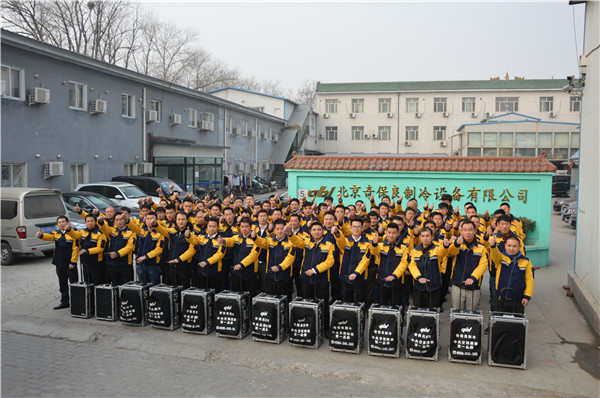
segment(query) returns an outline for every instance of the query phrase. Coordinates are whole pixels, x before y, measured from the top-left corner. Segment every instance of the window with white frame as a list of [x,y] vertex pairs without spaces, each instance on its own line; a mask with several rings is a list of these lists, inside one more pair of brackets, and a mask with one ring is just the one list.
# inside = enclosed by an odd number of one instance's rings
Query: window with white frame
[[138,170],[137,163],[124,163],[124,176],[137,176],[138,174]]
[[384,141],[389,141],[391,138],[391,126],[379,126],[378,129],[378,139]]
[[363,113],[364,111],[364,99],[352,99],[352,113]]
[[227,133],[231,133],[232,131],[232,118],[228,117],[227,119],[226,117],[226,124],[225,129]]
[[496,112],[518,112],[518,103],[519,97],[496,97]]
[[573,112],[580,112],[581,110],[581,97],[577,96],[571,96],[570,99],[570,111]]
[[70,178],[71,186],[71,190],[74,190],[77,185],[87,183],[89,182],[88,165],[89,164],[84,163],[80,164],[70,164],[70,171],[71,175]]
[[87,99],[87,95],[86,84],[75,82],[69,82],[69,108],[76,110],[86,110]]
[[462,112],[475,112],[475,97],[463,97],[462,100]]
[[271,140],[272,138],[272,128],[269,128],[267,134],[266,138],[267,140]]
[[337,113],[337,111],[338,99],[326,99],[325,102],[325,113]]
[[1,167],[1,172],[2,176],[1,187],[26,187],[27,183],[26,174],[26,163],[3,163]]
[[409,113],[415,113],[419,112],[419,98],[406,98],[406,112]]
[[203,120],[207,122],[214,123],[214,113],[207,112],[203,114]]
[[135,118],[135,95],[127,94],[123,93],[121,94],[122,100],[122,116],[124,117],[131,118]]
[[433,129],[433,140],[436,141],[445,141],[446,139],[446,126],[434,126]]
[[337,126],[326,126],[325,129],[325,139],[329,141],[337,141],[338,131],[338,130]]
[[192,108],[188,108],[188,127],[195,128],[197,128],[198,124],[198,112],[197,110]]
[[158,123],[162,122],[162,101],[158,100],[152,100],[154,99],[150,100],[150,110],[155,110],[157,113],[157,121]]
[[418,139],[418,126],[406,126],[406,141],[417,141]]
[[549,112],[553,111],[553,97],[540,97],[540,107],[539,111],[542,112]]
[[23,69],[5,65],[1,65],[1,94],[2,98],[12,99],[17,100],[24,100]]
[[447,98],[437,97],[435,98],[434,99],[434,112],[447,112]]
[[244,120],[240,122],[240,126],[241,132],[242,134],[247,136],[248,130],[248,122]]
[[363,139],[364,131],[364,126],[352,126],[351,128],[352,136],[352,140],[356,141],[361,140]]
[[391,98],[379,98],[379,113],[387,113],[391,112]]

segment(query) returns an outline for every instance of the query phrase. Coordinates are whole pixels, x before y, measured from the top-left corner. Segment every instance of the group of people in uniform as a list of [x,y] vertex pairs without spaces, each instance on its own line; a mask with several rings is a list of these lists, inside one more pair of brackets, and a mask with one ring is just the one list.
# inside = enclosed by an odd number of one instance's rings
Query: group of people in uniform
[[294,293],[299,297],[324,299],[326,320],[331,301],[365,302],[367,308],[373,303],[408,306],[412,296],[412,305],[423,308],[442,308],[449,292],[453,309],[474,310],[479,307],[481,285],[484,274],[488,271],[492,310],[523,313],[532,296],[534,287],[534,269],[525,254],[523,226],[511,212],[509,203],[504,203],[491,214],[486,210],[481,215],[473,203],[465,203],[463,209],[453,207],[451,195],[443,195],[438,205],[427,203],[420,207],[416,198],[409,198],[404,208],[403,198],[393,201],[385,195],[377,205],[372,195],[367,204],[361,200],[346,205],[342,198],[324,197],[322,203],[304,199],[289,198],[283,203],[276,194],[260,204],[250,193],[245,198],[199,199],[189,194],[181,198],[175,190],[168,196],[162,196],[158,205],[149,197],[139,201],[139,217],[133,218],[128,208],[107,208],[104,214],[76,209],[85,219],[86,228],[80,231],[70,228],[69,220],[62,215],[57,221],[57,229],[51,233],[37,233],[38,238],[56,243],[53,262],[56,266],[62,300],[56,309],[69,307],[68,280],[72,283],[78,280],[76,268],[79,256],[85,281],[96,285],[106,283],[121,285],[134,279],[134,263],[139,282],[223,290],[248,291],[252,297],[260,292],[287,296],[290,301]]

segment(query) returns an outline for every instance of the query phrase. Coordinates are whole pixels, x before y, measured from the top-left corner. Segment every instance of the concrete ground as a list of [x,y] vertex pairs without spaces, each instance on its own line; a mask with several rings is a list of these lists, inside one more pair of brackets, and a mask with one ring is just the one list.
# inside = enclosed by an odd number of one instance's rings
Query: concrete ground
[[[600,393],[600,342],[575,304],[562,288],[573,265],[574,231],[556,215],[552,215],[551,261],[549,266],[536,271],[536,284],[532,302],[527,308],[528,324],[527,370],[521,370],[487,366],[487,352],[481,366],[447,362],[449,307],[441,315],[441,349],[439,362],[375,357],[368,356],[365,349],[360,355],[330,352],[326,342],[317,350],[291,347],[286,339],[280,346],[255,342],[250,337],[240,340],[219,339],[214,333],[207,336],[182,333],[180,329],[170,332],[149,327],[138,328],[92,319],[71,318],[68,310],[52,311],[59,298],[56,275],[49,259],[42,257],[21,258],[19,264],[1,269],[2,336],[2,396],[370,396],[515,396],[598,397]],[[489,296],[485,279],[481,306],[487,320]]]

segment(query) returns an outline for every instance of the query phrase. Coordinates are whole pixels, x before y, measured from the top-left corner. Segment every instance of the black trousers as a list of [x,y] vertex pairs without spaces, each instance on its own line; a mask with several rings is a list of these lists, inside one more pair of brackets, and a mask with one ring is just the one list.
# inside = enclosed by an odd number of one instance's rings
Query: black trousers
[[232,290],[238,292],[248,292],[251,299],[257,295],[258,280],[256,274],[254,274],[249,278],[247,279],[235,274],[231,275],[232,286]]
[[84,281],[87,283],[91,283],[95,285],[100,285],[106,283],[106,273],[105,266],[104,262],[94,264],[82,264]]
[[281,281],[276,281],[268,277],[267,276],[266,287],[266,293],[272,295],[283,295],[287,296],[288,304],[292,298],[292,285],[293,281],[292,279]]
[[266,261],[259,261],[257,278],[258,276],[258,291],[262,292],[266,292],[267,290],[267,285],[268,281],[267,280],[268,278],[266,274],[267,272],[267,268],[266,270],[267,265]]
[[222,283],[221,290],[232,290],[232,286],[231,279],[230,277],[233,266],[233,258],[223,258],[222,260],[221,279]]
[[386,287],[382,285],[379,285],[379,299],[378,303],[381,305],[393,305],[398,306],[403,305],[404,292],[404,288],[402,284],[397,285],[399,286],[391,287]]
[[68,265],[56,265],[56,271],[59,282],[59,290],[61,294],[61,304],[69,304],[69,282],[74,283],[78,282],[78,275],[77,268],[70,269]]
[[342,300],[342,283],[339,279],[339,274],[340,268],[338,264],[337,266],[333,266],[330,270],[330,274],[331,294],[332,300]]
[[299,296],[308,299],[322,299],[324,302],[324,320],[325,330],[329,330],[329,297],[330,299],[329,290],[329,284],[311,284],[309,279],[302,279],[302,287]]
[[302,278],[300,278],[300,268],[294,268],[292,277],[293,281],[293,287],[295,287],[296,295],[297,297],[301,297],[302,287]]
[[421,291],[413,288],[413,305],[418,308],[436,308],[439,306],[441,294],[441,288],[434,291],[428,292],[430,291]]
[[344,302],[348,302],[352,303],[359,302],[365,302],[366,297],[367,293],[367,287],[365,284],[349,283],[346,281],[341,281],[342,292],[341,299]]
[[377,274],[377,266],[371,263],[368,268],[368,273],[366,289],[366,293],[365,308],[369,308],[375,301],[375,289]]
[[179,286],[183,286],[183,289],[188,289],[191,285],[191,263],[183,263],[168,263],[168,278],[169,284]]
[[516,313],[523,314],[525,309],[521,303],[522,299],[514,300],[510,300],[502,297],[496,294],[494,302],[494,311],[501,312]]
[[126,266],[107,266],[108,279],[111,284],[115,285],[122,285],[128,282],[133,281],[133,268],[131,264]]
[[214,289],[216,294],[217,293],[221,292],[222,283],[220,274],[207,276],[197,272],[197,283],[196,287],[203,289]]

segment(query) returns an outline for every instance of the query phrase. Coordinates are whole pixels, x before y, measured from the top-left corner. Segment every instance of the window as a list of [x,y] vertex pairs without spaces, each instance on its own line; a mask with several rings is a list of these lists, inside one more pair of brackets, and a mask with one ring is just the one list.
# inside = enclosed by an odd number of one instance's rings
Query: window
[[504,157],[512,157],[513,155],[513,148],[500,148],[499,151],[499,156]]
[[536,149],[534,148],[517,148],[516,147],[514,156],[517,157],[524,157],[522,156],[531,157],[536,156]]
[[518,97],[496,97],[496,112],[518,112]]
[[415,113],[419,112],[419,98],[407,98],[406,101],[406,112],[409,113]]
[[462,100],[462,112],[475,112],[475,97],[463,97]]
[[352,132],[352,140],[356,141],[357,140],[362,140],[363,138],[364,130],[364,126],[352,126],[351,130]]
[[446,126],[434,126],[433,129],[433,140],[436,141],[445,141],[446,139]]
[[406,141],[417,141],[418,139],[418,126],[406,126]]
[[490,156],[494,157],[497,156],[497,148],[483,148],[483,156]]
[[26,187],[26,163],[19,163],[11,164],[3,163],[1,167],[1,172],[2,176],[1,187]]
[[23,73],[23,69],[2,65],[1,68],[1,95],[3,98],[19,100],[24,100],[24,96]]
[[135,118],[135,95],[125,94],[124,93],[120,96],[122,96],[122,116],[124,117],[131,118]]
[[391,126],[379,126],[378,129],[378,139],[380,140],[389,141],[391,138]]
[[352,113],[363,113],[364,111],[364,99],[352,99]]
[[481,148],[479,147],[475,147],[477,148],[468,148],[467,151],[467,156],[481,156]]
[[325,139],[331,141],[337,141],[337,135],[338,131],[337,126],[326,126],[325,129],[326,132]]
[[391,98],[379,98],[379,113],[387,113],[391,112]]
[[241,131],[243,135],[247,135],[248,131],[248,122],[246,121],[241,121]]
[[579,139],[579,133],[571,133],[570,142],[571,149],[572,148],[579,148],[580,144]]
[[566,148],[554,148],[554,159],[561,160],[566,160],[568,156],[568,149]]
[[552,148],[538,148],[538,156],[539,156],[543,153],[541,152],[546,152],[547,155],[546,156],[548,159],[552,159],[553,153]]
[[71,190],[75,190],[75,187],[80,184],[89,183],[88,164],[70,164],[71,180]]
[[481,132],[469,132],[467,135],[468,146],[481,146]]
[[434,112],[447,112],[447,105],[446,98],[434,98]]
[[188,127],[195,128],[197,128],[198,124],[198,111],[195,109],[189,108],[188,111]]
[[28,219],[33,219],[51,217],[55,217],[65,214],[65,207],[60,196],[56,195],[33,195],[24,197],[24,216]]
[[208,112],[203,114],[203,120],[210,123],[214,123],[214,113],[213,113]]
[[[518,132],[516,133],[515,134],[515,146],[519,147],[520,146],[535,146],[536,144],[536,133],[530,133]],[[535,156],[535,153],[534,155],[531,156]]]
[[553,97],[540,97],[540,112],[548,112],[553,111]]
[[232,118],[228,117],[227,119],[226,117],[226,124],[225,129],[227,133],[231,133],[232,131]]
[[9,200],[2,200],[1,203],[1,209],[0,213],[1,215],[1,219],[5,220],[9,220],[15,218],[17,215],[17,206],[18,202],[17,201]]
[[325,113],[337,113],[337,111],[338,99],[326,99],[325,102]]
[[[483,146],[486,147],[497,147],[497,133],[495,132],[485,132],[483,136]],[[489,155],[492,156],[497,156],[495,155]]]
[[573,112],[580,112],[581,110],[581,97],[577,96],[571,96],[570,99],[570,111]]
[[86,106],[87,100],[86,96],[87,94],[86,85],[81,83],[73,82],[69,82],[69,108],[76,110],[86,110]]
[[[513,147],[513,133],[511,133],[503,132],[499,133],[499,146],[502,147]],[[505,155],[500,155],[503,156],[507,156]],[[511,155],[512,157],[512,153],[511,151]]]
[[124,176],[136,176],[138,175],[138,171],[137,164],[135,163],[124,163]]
[[539,133],[538,136],[538,146],[542,147],[547,146],[552,146],[552,133]]
[[150,110],[155,110],[157,113],[157,121],[159,124],[162,120],[162,101],[156,100],[150,100]]
[[569,133],[555,133],[554,142],[554,146],[557,147],[568,147],[569,145]]

